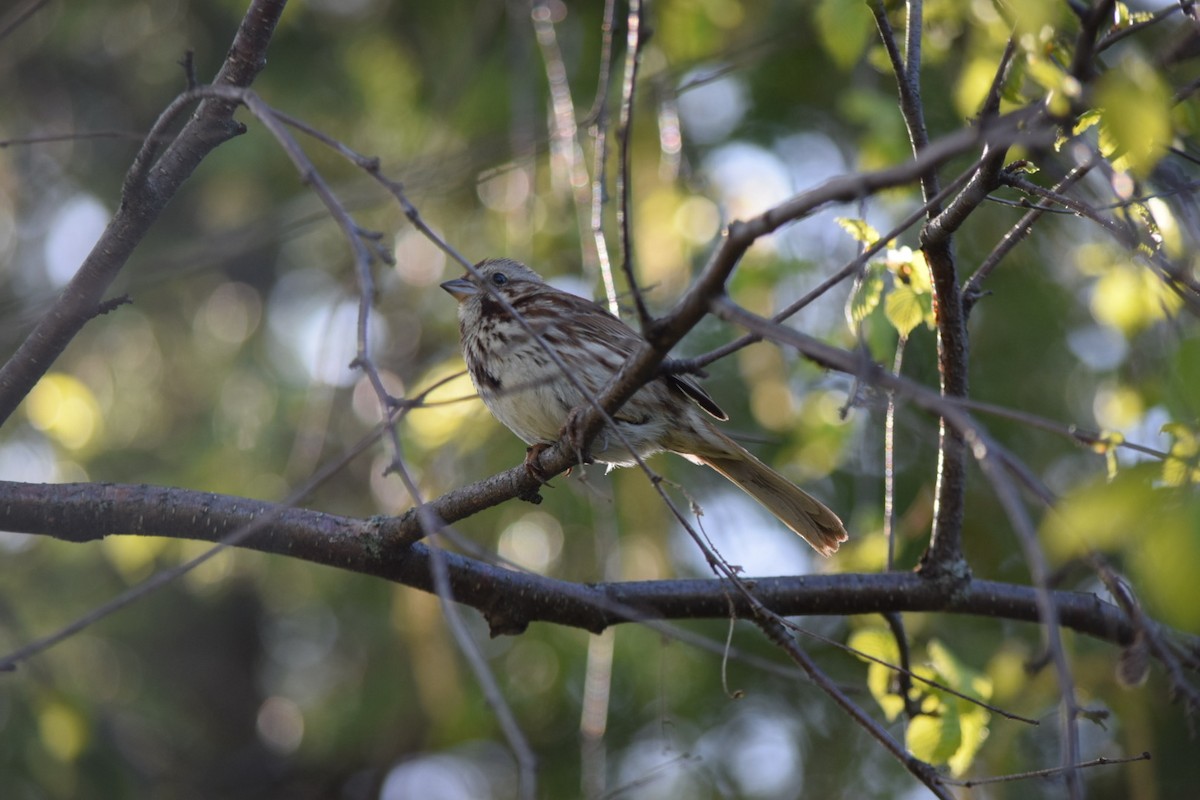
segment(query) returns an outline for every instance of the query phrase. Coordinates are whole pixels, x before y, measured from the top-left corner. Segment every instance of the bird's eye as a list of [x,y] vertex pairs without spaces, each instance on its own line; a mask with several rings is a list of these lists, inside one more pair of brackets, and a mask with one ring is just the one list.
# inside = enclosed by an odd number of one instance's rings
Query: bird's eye
[[496,273],[492,275],[492,281],[495,285],[500,286],[504,285],[509,281],[506,275],[502,273]]

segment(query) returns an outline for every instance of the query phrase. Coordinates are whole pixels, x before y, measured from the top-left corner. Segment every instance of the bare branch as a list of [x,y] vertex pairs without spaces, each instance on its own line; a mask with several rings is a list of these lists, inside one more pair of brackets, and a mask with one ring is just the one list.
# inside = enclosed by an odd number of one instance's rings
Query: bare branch
[[645,35],[642,30],[643,14],[641,0],[630,0],[627,18],[627,31],[625,75],[622,86],[622,97],[618,130],[620,165],[616,179],[618,197],[617,216],[622,254],[622,268],[633,297],[638,318],[643,332],[649,328],[653,319],[646,305],[634,271],[631,216],[632,204],[631,192],[632,174],[632,131],[637,77]]
[[953,779],[942,779],[945,784],[967,788],[983,785],[1057,776],[1066,772],[1086,768],[1143,761],[1148,761],[1151,757],[1149,752],[1144,752],[1140,755],[1121,758],[1108,758],[1102,757],[1086,762],[1073,764],[1068,767],[1057,767],[999,776],[959,780]]
[[1083,84],[1089,81],[1096,75],[1095,58],[1101,27],[1113,18],[1113,8],[1116,0],[1099,0],[1091,10],[1081,16],[1081,28],[1077,38],[1070,72]]
[[[968,316],[976,303],[983,296],[982,283],[1008,254],[1021,242],[1026,238],[1045,211],[1045,207],[1041,206],[1028,212],[1007,232],[999,243],[965,283],[962,292],[964,311],[964,316]],[[1063,192],[1084,178],[1095,164],[1090,158],[1089,161],[1075,167],[1055,186],[1055,192]]]
[[[115,484],[31,484],[0,481],[0,528],[83,543],[112,535],[144,535],[218,542],[245,525],[258,524],[237,546],[292,557],[386,579],[433,593],[428,546],[409,543],[421,536],[418,515],[360,520],[243,498],[174,488]],[[731,600],[737,616],[749,617],[751,604],[734,592],[729,581],[693,579],[580,585],[502,568],[451,553],[445,553],[455,600],[481,610],[496,635],[517,633],[536,620],[598,632],[615,623],[653,619],[727,618]],[[905,572],[744,579],[760,605],[782,616],[881,613],[885,611],[942,612],[1035,622],[1040,618],[1036,591],[1030,587],[977,579],[958,587]],[[1121,609],[1091,594],[1052,591],[1061,626],[1122,646],[1132,641],[1136,630]],[[1199,652],[1199,637],[1171,634]],[[443,497],[426,504],[427,513],[439,515]],[[1161,636],[1168,633],[1147,620]]]
[[[0,370],[0,426],[5,422],[26,395],[94,314],[105,292],[173,196],[208,153],[241,130],[232,117],[237,104],[215,98],[204,102],[155,164],[152,177],[127,184],[119,208],[89,255],[54,305]],[[266,50],[285,4],[285,0],[253,0],[240,26],[227,57],[215,80],[216,84],[235,87],[248,87],[265,64]],[[136,162],[129,174],[139,172]]]

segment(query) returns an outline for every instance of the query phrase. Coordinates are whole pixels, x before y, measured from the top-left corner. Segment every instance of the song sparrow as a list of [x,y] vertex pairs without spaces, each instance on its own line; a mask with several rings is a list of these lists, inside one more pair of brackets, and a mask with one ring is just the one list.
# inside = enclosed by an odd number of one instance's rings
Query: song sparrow
[[[561,359],[586,391],[598,394],[642,340],[637,332],[595,303],[553,288],[525,265],[509,259],[486,259],[475,266],[479,279],[469,274],[440,285],[457,300],[464,359],[477,392],[495,417],[533,448],[543,448],[558,439],[572,410],[586,401],[537,342],[495,299],[501,296]],[[700,410],[721,421],[728,417],[694,381],[682,375],[664,375],[646,384],[614,414],[619,436],[610,428],[603,429],[591,447],[590,457],[611,467],[634,464],[630,447],[642,457],[665,449],[712,468],[753,497],[824,556],[831,555],[848,536],[838,516],[722,433]]]

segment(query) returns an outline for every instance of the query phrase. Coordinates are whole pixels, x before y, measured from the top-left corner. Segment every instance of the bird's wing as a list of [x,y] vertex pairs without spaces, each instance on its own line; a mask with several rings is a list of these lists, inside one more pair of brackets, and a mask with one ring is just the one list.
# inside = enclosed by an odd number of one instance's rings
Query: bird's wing
[[[597,304],[585,299],[564,293],[564,302],[577,312],[575,324],[587,329],[592,338],[626,359],[634,353],[643,338],[627,324]],[[667,384],[680,390],[708,414],[719,420],[727,420],[728,416],[706,391],[692,379],[681,375],[670,375],[663,378]]]
[[717,420],[726,421],[728,416],[723,410],[713,399],[710,395],[706,392],[692,379],[681,375],[672,375],[665,378],[668,382],[678,388],[698,405],[702,409]]

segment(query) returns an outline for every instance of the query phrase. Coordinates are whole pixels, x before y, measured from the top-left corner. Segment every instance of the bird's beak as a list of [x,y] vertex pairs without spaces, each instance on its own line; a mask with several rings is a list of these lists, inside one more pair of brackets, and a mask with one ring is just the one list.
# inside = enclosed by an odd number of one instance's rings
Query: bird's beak
[[478,293],[479,291],[478,287],[465,276],[460,278],[442,283],[441,287],[455,298],[460,303],[469,297]]

